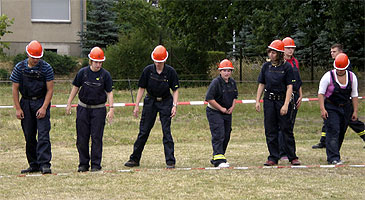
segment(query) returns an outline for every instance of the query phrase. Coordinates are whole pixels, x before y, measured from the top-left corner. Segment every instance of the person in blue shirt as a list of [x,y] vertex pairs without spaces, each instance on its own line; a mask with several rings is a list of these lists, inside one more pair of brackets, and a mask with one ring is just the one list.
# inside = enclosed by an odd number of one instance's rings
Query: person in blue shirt
[[[94,47],[88,56],[90,65],[79,70],[73,82],[73,86],[69,98],[67,102],[66,113],[71,115],[71,105],[72,101],[78,92],[79,101],[77,108],[76,128],[77,132],[77,140],[76,144],[79,154],[79,161],[78,172],[84,172],[88,171],[91,163],[91,171],[93,172],[101,170],[103,136],[106,118],[111,124],[114,116],[113,95],[112,88],[113,90],[113,83],[110,73],[102,67],[102,65],[105,59],[104,53],[102,49],[98,47]],[[109,103],[109,110],[108,114],[105,104],[108,99]],[[91,156],[89,153],[89,143],[91,137]]]
[[234,68],[230,60],[225,59],[220,62],[218,69],[220,73],[220,75],[212,81],[208,89],[205,100],[209,103],[206,109],[206,113],[209,124],[212,137],[213,157],[211,163],[216,167],[222,168],[226,168],[230,166],[225,156],[225,153],[229,142],[232,129],[232,114],[235,107],[237,98],[238,96],[238,92],[235,80],[231,78],[232,72]]
[[295,141],[290,117],[293,107],[289,105],[292,97],[293,89],[293,82],[294,78],[292,66],[284,60],[284,43],[280,40],[274,40],[268,47],[267,51],[270,61],[263,64],[258,80],[259,85],[257,90],[256,103],[255,107],[257,112],[261,111],[260,98],[264,92],[264,121],[266,141],[269,152],[268,160],[263,164],[266,166],[272,166],[277,164],[280,158],[279,143],[279,130],[283,134],[285,151],[287,154],[289,161],[293,165],[300,165],[296,152]]
[[[51,173],[51,145],[49,133],[51,128],[50,119],[50,107],[53,94],[54,81],[54,73],[52,67],[46,62],[40,59],[43,55],[43,46],[37,41],[33,39],[26,47],[26,51],[28,58],[16,64],[9,79],[13,82],[12,87],[13,100],[16,111],[16,116],[21,122],[22,130],[23,130],[26,142],[26,154],[29,165],[28,169],[21,170],[21,173],[27,173],[40,172],[43,174],[47,174]],[[21,98],[19,102],[19,92],[21,94]],[[38,133],[38,140],[37,137],[37,131]]]

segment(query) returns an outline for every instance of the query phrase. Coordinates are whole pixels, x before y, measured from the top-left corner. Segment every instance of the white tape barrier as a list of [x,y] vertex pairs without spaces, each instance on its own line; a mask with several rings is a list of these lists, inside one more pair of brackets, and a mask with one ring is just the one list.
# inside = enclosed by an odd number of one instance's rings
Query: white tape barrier
[[[139,169],[137,168],[133,169],[111,170],[107,170],[95,172],[83,172],[86,173],[98,173],[102,174],[107,173],[121,173],[138,172],[153,171],[174,170],[182,171],[199,170],[239,170],[260,169],[281,169],[285,168],[294,169],[298,169],[319,168],[337,168],[341,167],[360,168],[365,168],[365,164],[361,164],[357,165],[306,165],[292,166],[294,165],[288,166],[263,166],[241,167],[235,167],[223,168],[213,167],[191,168],[182,168],[168,169],[164,168],[146,169]],[[9,175],[0,175],[0,180],[1,178],[22,177],[36,177],[47,176],[47,175],[43,175],[39,173],[37,174],[31,174]],[[72,172],[68,173],[58,173],[48,174],[48,175],[65,176],[70,176],[76,174],[76,172],[70,173]]]
[[[189,101],[185,102],[178,102],[178,105],[202,105],[209,104],[205,101]],[[122,107],[131,106],[135,106],[135,103],[114,103],[113,107]],[[236,100],[236,103],[249,104],[257,103],[256,102],[256,100]],[[302,102],[317,101],[318,101],[318,98],[304,98],[303,97]],[[61,104],[63,105],[51,105],[51,107],[60,108],[66,108],[67,105],[65,104]],[[13,106],[0,106],[0,110],[2,108],[13,108]],[[358,97],[358,99],[365,99],[365,96],[360,96],[362,97]],[[77,107],[77,104],[73,104],[72,107]],[[143,103],[139,103],[139,106],[143,106]],[[263,102],[263,100],[260,100],[260,102]],[[109,106],[107,103],[106,106]]]

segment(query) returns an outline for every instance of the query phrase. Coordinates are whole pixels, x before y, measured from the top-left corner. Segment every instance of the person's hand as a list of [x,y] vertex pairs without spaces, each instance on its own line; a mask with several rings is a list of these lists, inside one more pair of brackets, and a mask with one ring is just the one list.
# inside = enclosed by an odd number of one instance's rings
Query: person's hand
[[46,114],[46,109],[42,107],[36,112],[36,118],[39,119],[44,118]]
[[280,111],[280,115],[282,115],[282,116],[287,114],[288,110],[288,105],[284,104],[281,108]]
[[176,116],[177,107],[175,106],[173,106],[171,110],[171,117],[170,115],[171,118],[175,116]]
[[234,109],[233,105],[232,107],[231,107],[227,110],[227,114],[232,114]]
[[67,104],[66,109],[66,114],[70,115],[71,113],[72,108],[71,104]]
[[110,108],[109,112],[108,112],[106,117],[109,124],[111,124],[113,120],[114,116],[114,108]]
[[227,114],[227,111],[229,111],[225,108],[223,106],[221,110],[220,110],[222,113]]
[[260,104],[257,100],[255,107],[256,111],[259,112],[260,112],[261,108]]
[[321,111],[321,117],[326,120],[328,117],[328,112],[324,109],[322,110]]
[[24,113],[22,109],[18,109],[20,110],[16,110],[16,115],[17,119],[18,119],[20,120],[24,118]]
[[296,103],[296,107],[298,110],[301,105],[302,100],[302,96],[299,96],[299,97]]
[[138,118],[139,108],[138,104],[137,103],[133,111],[133,115],[137,118]]
[[356,121],[358,119],[358,115],[356,111],[354,111],[351,118],[352,121]]

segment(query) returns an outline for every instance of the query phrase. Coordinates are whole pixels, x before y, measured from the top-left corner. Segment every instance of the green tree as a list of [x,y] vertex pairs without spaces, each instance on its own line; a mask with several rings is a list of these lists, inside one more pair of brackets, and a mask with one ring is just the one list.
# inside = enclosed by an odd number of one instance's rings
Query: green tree
[[[13,23],[14,19],[9,19],[7,15],[3,14],[0,17],[0,40],[5,34],[9,33],[13,33],[11,31],[7,30]],[[5,48],[9,48],[8,43],[0,41],[0,54],[2,55],[4,54],[3,49]]]
[[231,6],[231,1],[218,1],[214,0],[202,1],[190,1],[168,0],[163,0],[159,2],[162,8],[163,16],[162,20],[165,27],[168,27],[171,33],[171,37],[175,37],[177,42],[189,49],[210,50],[221,50],[228,51],[229,45],[225,42],[231,40],[233,28],[226,26],[227,16],[227,9]]
[[115,22],[116,18],[116,12],[114,11],[115,1],[113,0],[92,0],[87,2],[87,21],[85,22],[86,30],[80,34],[82,51],[85,56],[93,47],[98,46],[102,48],[106,48],[109,45],[116,43],[118,40],[118,27]]

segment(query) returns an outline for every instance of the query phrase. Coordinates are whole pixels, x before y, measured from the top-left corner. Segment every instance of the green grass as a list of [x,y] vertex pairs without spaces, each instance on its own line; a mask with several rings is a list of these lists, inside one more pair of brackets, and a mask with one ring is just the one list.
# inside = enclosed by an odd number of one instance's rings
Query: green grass
[[[0,109],[0,176],[5,176],[0,179],[0,199],[365,199],[365,193],[362,187],[365,177],[365,168],[343,167],[336,168],[278,169],[263,169],[259,168],[266,161],[268,154],[264,133],[263,112],[257,113],[254,108],[254,104],[238,104],[233,115],[233,130],[226,156],[232,167],[252,167],[246,170],[225,169],[221,170],[163,170],[165,166],[162,141],[161,124],[157,120],[142,156],[140,171],[118,172],[118,170],[127,169],[124,165],[132,151],[133,145],[138,133],[139,120],[132,116],[133,107],[116,107],[114,123],[105,127],[102,167],[110,173],[77,173],[78,155],[76,147],[75,108],[71,116],[65,115],[65,108],[51,108],[51,115],[52,171],[61,175],[51,175],[35,177],[18,177],[20,170],[27,167],[24,138],[20,125],[20,121],[15,119],[15,109]],[[192,167],[211,167],[209,162],[212,152],[210,131],[205,113],[205,106],[179,106],[177,116],[173,120],[171,128],[175,143],[176,168]],[[298,155],[303,165],[312,165],[327,164],[325,150],[312,150],[311,146],[319,141],[322,122],[317,102],[303,102],[296,121],[295,134]],[[341,152],[345,164],[365,164],[365,154],[364,143],[352,130],[348,130]],[[203,100],[206,92],[206,87],[180,89],[180,101]],[[55,94],[51,104],[65,104],[71,87],[69,83],[56,82]],[[256,83],[241,83],[239,87],[239,99],[254,99],[256,91]],[[11,88],[9,84],[0,85],[1,105],[12,105]],[[130,91],[114,91],[116,102],[131,102]],[[315,97],[318,85],[314,84],[304,84],[304,97]],[[365,121],[365,100],[359,100],[359,113],[361,121]],[[287,162],[281,162],[280,165],[289,166]],[[365,96],[363,91],[360,96]]]

